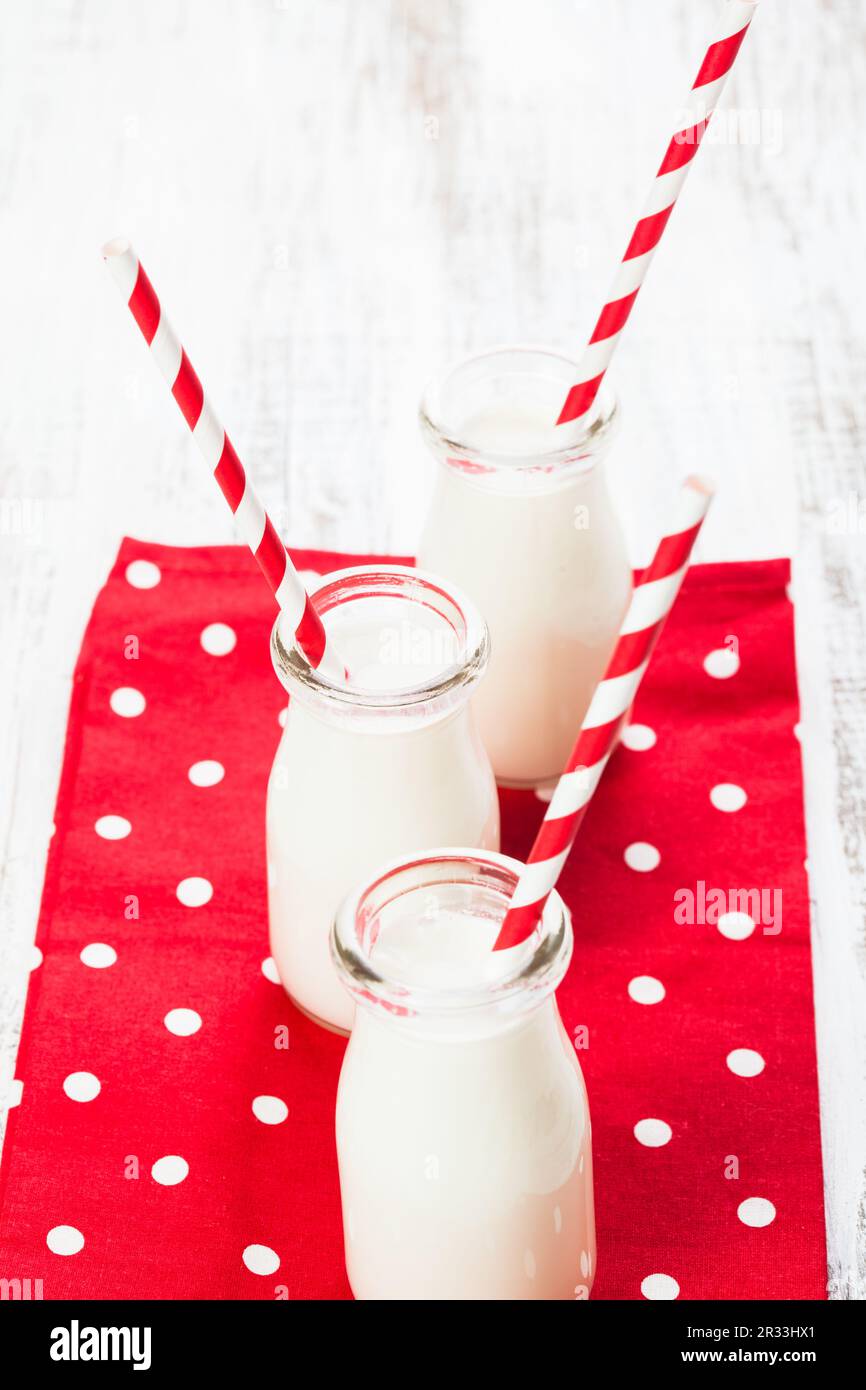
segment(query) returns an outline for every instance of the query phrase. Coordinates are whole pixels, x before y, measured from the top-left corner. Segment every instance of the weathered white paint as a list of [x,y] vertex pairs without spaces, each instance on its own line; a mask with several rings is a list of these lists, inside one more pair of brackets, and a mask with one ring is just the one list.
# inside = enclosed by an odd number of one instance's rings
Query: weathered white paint
[[[224,506],[99,262],[99,245],[117,231],[133,237],[225,423],[290,541],[349,549],[412,550],[430,479],[415,426],[415,404],[426,375],[449,358],[499,341],[536,341],[579,351],[715,12],[712,0],[439,0],[259,0],[51,0],[5,7],[0,38],[0,646],[3,680],[0,696],[0,1043],[11,1076],[56,787],[73,662],[95,591],[124,532],[172,542],[224,541],[232,535]],[[855,157],[866,86],[866,14],[858,0],[764,1],[724,98],[724,109],[685,189],[616,360],[625,423],[611,465],[637,563],[647,555],[677,477],[697,465],[722,483],[699,559],[783,554],[800,544],[796,573],[831,1274],[834,1295],[863,1297],[866,1274],[866,779],[866,540],[853,517],[837,532],[849,494],[862,498],[865,183]]]

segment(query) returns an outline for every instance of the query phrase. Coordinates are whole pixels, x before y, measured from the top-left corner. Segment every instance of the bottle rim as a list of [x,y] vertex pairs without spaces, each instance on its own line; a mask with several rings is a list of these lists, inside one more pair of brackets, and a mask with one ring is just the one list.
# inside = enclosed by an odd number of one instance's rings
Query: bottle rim
[[532,363],[552,369],[561,377],[564,396],[578,378],[579,363],[567,355],[541,345],[519,343],[498,345],[455,361],[434,376],[425,387],[419,406],[419,420],[422,433],[438,457],[457,471],[480,477],[507,471],[508,475],[589,471],[606,451],[619,420],[620,412],[616,396],[606,376],[591,409],[586,416],[562,426],[562,444],[529,452],[488,450],[473,444],[449,417],[445,399],[448,390],[459,376],[480,375],[483,367],[504,372],[510,361],[509,376],[524,375],[528,377],[539,374],[530,370]]
[[456,586],[425,570],[403,565],[372,564],[345,568],[323,576],[320,583],[308,589],[310,600],[323,623],[338,605],[370,598],[398,598],[436,612],[454,633],[458,643],[458,656],[444,663],[436,675],[419,682],[382,689],[370,689],[352,684],[351,671],[345,684],[331,678],[323,670],[312,666],[285,618],[279,613],[271,630],[271,656],[276,674],[290,695],[300,694],[326,701],[337,708],[367,712],[417,711],[422,707],[440,704],[448,696],[469,691],[485,670],[489,658],[490,640],[487,625],[472,601]]
[[330,935],[330,951],[339,978],[359,1006],[382,1010],[397,1017],[458,1016],[485,1009],[512,1015],[542,1001],[556,989],[568,966],[574,945],[570,912],[556,890],[549,895],[542,918],[529,940],[501,954],[510,958],[503,973],[490,981],[470,982],[464,986],[430,986],[391,978],[376,965],[375,948],[381,914],[395,903],[406,907],[408,894],[418,893],[429,914],[430,898],[439,889],[467,886],[498,894],[503,917],[523,867],[518,860],[497,852],[465,847],[447,847],[392,860],[346,897],[336,912]]

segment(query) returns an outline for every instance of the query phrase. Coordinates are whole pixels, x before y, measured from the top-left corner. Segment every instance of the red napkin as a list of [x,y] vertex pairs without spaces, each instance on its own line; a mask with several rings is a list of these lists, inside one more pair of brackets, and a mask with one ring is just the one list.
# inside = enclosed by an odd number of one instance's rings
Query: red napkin
[[[269,975],[263,801],[285,698],[268,660],[271,601],[245,549],[174,549],[125,540],[90,621],[75,675],[64,763],[37,938],[45,960],[33,972],[17,1069],[24,1091],[10,1118],[0,1179],[0,1277],[42,1279],[44,1298],[337,1298],[349,1296],[343,1261],[332,1109],[344,1042],[302,1018]],[[690,574],[637,700],[629,742],[611,761],[560,885],[576,924],[574,960],[559,995],[565,1026],[580,1045],[593,1114],[599,1256],[594,1298],[825,1298],[826,1267],[796,683],[787,561],[697,567]],[[503,793],[504,851],[525,856],[544,807],[534,793]],[[323,572],[372,558],[294,552],[298,567]]]

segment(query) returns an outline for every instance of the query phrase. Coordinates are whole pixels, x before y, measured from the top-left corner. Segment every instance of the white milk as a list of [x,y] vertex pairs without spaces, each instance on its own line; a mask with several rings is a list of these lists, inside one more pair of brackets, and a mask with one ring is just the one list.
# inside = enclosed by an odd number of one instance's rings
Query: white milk
[[[561,1024],[552,989],[566,965],[572,938],[538,996],[517,985],[506,1005],[496,1003],[497,984],[523,964],[533,973],[533,942],[507,952],[490,953],[505,903],[500,899],[495,916],[476,892],[455,903],[452,887],[422,885],[378,920],[375,946],[358,954],[386,984],[383,990],[367,983],[364,969],[343,975],[359,1002],[339,1084],[336,1121],[347,1271],[356,1299],[583,1299],[589,1297],[596,1261],[589,1112],[578,1060]],[[462,1010],[453,1003],[467,989],[477,992],[477,1002]],[[348,936],[348,921],[342,909],[335,933]],[[554,920],[562,921],[562,908],[557,897],[552,906]]]
[[631,571],[620,527],[611,505],[599,459],[608,442],[615,411],[611,399],[602,397],[591,427],[554,424],[575,370],[569,360],[531,349],[502,349],[456,367],[429,390],[422,409],[422,424],[440,463],[433,498],[418,553],[419,562],[463,587],[489,624],[492,649],[488,675],[475,700],[479,726],[498,780],[523,786],[553,779],[562,771],[595,687],[603,675],[631,592]]
[[[277,661],[278,671],[292,692],[285,727],[272,768],[267,797],[267,840],[271,950],[283,985],[300,1008],[325,1025],[346,1031],[352,1026],[353,1004],[338,982],[329,956],[328,935],[336,908],[347,892],[382,862],[394,856],[452,842],[498,848],[498,802],[492,773],[471,713],[469,697],[487,657],[483,625],[466,603],[468,629],[456,635],[450,621],[461,606],[437,596],[426,578],[395,566],[330,575],[318,594],[339,592],[345,575],[355,576],[343,585],[346,592],[325,615],[326,629],[350,670],[349,702],[343,702],[311,673],[294,649],[293,666]],[[370,575],[387,577],[391,591],[383,597]],[[307,685],[297,678],[305,669]]]

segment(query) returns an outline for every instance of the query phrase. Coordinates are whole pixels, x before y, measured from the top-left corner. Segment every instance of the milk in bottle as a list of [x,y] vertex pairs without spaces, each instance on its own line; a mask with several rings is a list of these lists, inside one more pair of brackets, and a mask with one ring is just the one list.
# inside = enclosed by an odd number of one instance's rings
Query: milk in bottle
[[285,727],[272,768],[267,795],[267,845],[271,949],[281,981],[296,1004],[317,1021],[343,1032],[351,1027],[354,1003],[338,982],[329,954],[328,937],[334,913],[343,896],[378,864],[394,856],[453,841],[498,849],[499,825],[496,785],[471,712],[470,696],[484,672],[488,651],[487,629],[471,603],[454,588],[417,571],[395,565],[349,569],[328,576],[311,597],[350,675],[346,686],[336,685],[311,667],[291,636],[283,637],[279,620],[272,635],[272,655],[277,672],[290,694]]
[[403,860],[380,871],[341,906],[331,935],[335,963],[358,1009],[339,1081],[336,1124],[347,1272],[356,1299],[585,1299],[590,1293],[596,1261],[589,1112],[580,1066],[560,1020],[553,991],[565,972],[572,950],[571,924],[561,899],[554,892],[533,937],[509,951],[490,951],[521,866],[501,855],[461,849],[445,849]]
[[616,407],[604,386],[588,419],[557,427],[555,421],[577,368],[569,359],[538,348],[502,348],[458,364],[429,387],[421,406],[422,429],[438,460],[434,494],[419,548],[419,562],[460,585],[483,613],[491,633],[491,658],[487,678],[474,699],[480,729],[498,780],[507,785],[533,785],[554,779],[562,770],[596,685],[603,675],[630,597],[632,576],[620,527],[610,501],[601,461],[613,430]]

